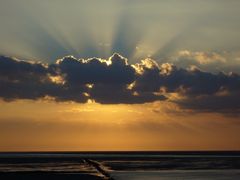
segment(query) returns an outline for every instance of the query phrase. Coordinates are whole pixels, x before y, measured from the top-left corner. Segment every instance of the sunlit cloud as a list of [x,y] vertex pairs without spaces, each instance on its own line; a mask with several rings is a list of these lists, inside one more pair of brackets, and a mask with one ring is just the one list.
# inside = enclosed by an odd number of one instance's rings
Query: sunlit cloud
[[240,57],[240,52],[238,51],[233,52],[225,51],[217,51],[219,52],[211,51],[197,51],[183,50],[179,50],[171,56],[170,56],[164,60],[167,62],[169,62],[183,68],[188,68],[197,67],[205,71],[208,71],[216,73],[220,71],[222,71],[228,73],[232,71],[234,72],[238,72],[239,74],[240,68],[240,62],[238,59],[239,55]]

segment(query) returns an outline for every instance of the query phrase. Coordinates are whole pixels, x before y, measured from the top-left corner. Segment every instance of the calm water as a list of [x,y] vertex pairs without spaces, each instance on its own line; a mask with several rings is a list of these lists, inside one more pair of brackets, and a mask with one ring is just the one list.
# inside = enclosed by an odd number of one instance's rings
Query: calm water
[[[70,153],[0,153],[0,174],[13,174],[18,176],[18,173],[53,173],[61,173],[75,175],[85,174],[104,179],[111,177],[117,180],[151,179],[149,180],[161,179],[165,180],[172,179],[240,179],[240,152],[97,152],[92,152]],[[77,177],[73,179],[78,179]]]

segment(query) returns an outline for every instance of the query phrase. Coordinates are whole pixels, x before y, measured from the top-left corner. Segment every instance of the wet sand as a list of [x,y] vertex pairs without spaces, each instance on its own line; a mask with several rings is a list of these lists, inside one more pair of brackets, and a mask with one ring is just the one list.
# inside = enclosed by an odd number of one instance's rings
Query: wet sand
[[160,171],[118,171],[112,172],[112,177],[117,180],[174,180],[178,179],[185,180],[235,180],[240,179],[240,170],[162,170]]
[[84,153],[79,153],[0,153],[0,180],[17,180],[21,179],[26,180],[42,180],[46,179],[67,180],[79,179],[92,180],[104,179],[113,180],[154,180],[158,179],[163,180],[186,179],[240,179],[240,152],[158,152],[88,152]]

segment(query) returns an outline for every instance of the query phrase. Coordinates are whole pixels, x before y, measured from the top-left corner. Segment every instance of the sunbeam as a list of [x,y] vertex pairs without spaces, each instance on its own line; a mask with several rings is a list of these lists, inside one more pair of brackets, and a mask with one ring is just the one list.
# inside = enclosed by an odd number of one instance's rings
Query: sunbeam
[[[183,49],[195,50],[199,51],[224,50],[236,51],[239,47],[236,36],[239,36],[240,25],[233,20],[238,19],[236,6],[236,2],[227,5],[233,7],[229,13],[224,7],[225,3],[221,3],[218,8],[214,8],[214,2],[208,2],[204,1],[192,2],[185,0],[182,2],[169,2],[152,0],[148,2],[142,1],[123,1],[117,0],[113,1],[107,0],[90,2],[85,0],[81,1],[72,0],[71,2],[66,4],[64,0],[56,1],[31,1],[25,0],[21,1],[10,0],[1,3],[1,32],[0,37],[2,41],[0,48],[0,54],[20,57],[28,59],[43,59],[47,61],[52,61],[66,55],[73,55],[77,57],[87,58],[92,57],[100,57],[107,58],[113,53],[117,52],[134,61],[148,57],[153,57],[160,60],[172,55],[177,51]],[[227,26],[221,25],[221,19],[225,19]],[[13,7],[11,11],[7,11],[8,7]],[[231,34],[227,36],[223,36],[223,34]]]

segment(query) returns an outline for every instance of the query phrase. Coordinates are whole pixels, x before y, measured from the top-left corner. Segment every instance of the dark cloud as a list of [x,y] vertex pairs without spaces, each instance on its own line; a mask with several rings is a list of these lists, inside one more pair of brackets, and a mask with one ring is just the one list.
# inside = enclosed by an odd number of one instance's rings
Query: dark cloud
[[129,85],[135,81],[137,75],[135,70],[132,66],[128,64],[127,59],[117,54],[115,54],[108,59],[110,60],[104,60],[96,58],[85,60],[79,60],[73,57],[66,57],[58,61],[56,67],[60,73],[60,75],[63,75],[66,81],[65,85],[69,86],[71,88],[76,89],[76,87],[84,85],[88,85],[93,86],[85,91],[89,97],[97,102],[104,104],[116,104],[123,103],[127,104],[140,103],[151,102],[157,100],[162,100],[166,98],[162,95],[154,95],[153,92],[149,93],[139,94],[135,92],[128,88]]
[[0,59],[0,95],[3,99],[8,101],[16,99],[37,99],[53,92],[54,92],[57,87],[56,85],[52,84],[48,76],[48,68],[42,64],[38,63],[34,63],[23,61],[18,60],[7,57],[1,56]]
[[[137,76],[135,83],[134,89],[138,91],[142,91],[146,92],[150,91],[155,92],[162,88],[165,92],[170,93],[178,93],[185,96],[195,96],[193,97],[204,95],[212,95],[226,91],[231,92],[240,90],[240,77],[238,74],[232,73],[227,74],[220,72],[217,74],[202,71],[196,67],[189,69],[178,68],[171,64],[166,63],[161,65],[161,68],[156,64],[152,65],[149,67],[143,65],[144,63],[137,67],[140,68],[143,66],[143,72]],[[153,63],[149,61],[145,63]]]
[[135,72],[133,68],[129,65],[127,64],[127,60],[124,58],[116,54],[114,54],[108,61],[95,58],[90,59],[86,60],[80,60],[76,59],[73,57],[65,57],[62,59],[58,61],[58,65],[57,65],[62,74],[64,74],[67,81],[67,82],[72,84],[73,85],[77,83],[80,84],[88,84],[86,83],[93,84],[97,83],[116,84],[128,84],[134,81]]
[[4,100],[9,101],[17,99],[36,99],[49,97],[53,98],[57,101],[72,101],[84,103],[89,99],[105,104],[109,104],[124,103],[129,104],[151,102],[157,100],[162,100],[166,98],[162,95],[155,95],[151,92],[147,93],[139,93],[135,92],[129,88],[129,85],[135,81],[136,77],[136,71],[133,66],[128,64],[127,59],[117,54],[115,54],[107,60],[95,58],[85,60],[83,59],[77,59],[71,56],[63,57],[65,58],[59,60],[55,63],[46,65],[39,63],[33,63],[25,61],[22,61],[8,57],[1,56],[0,61],[0,95]]
[[[190,69],[177,68],[177,67],[171,64],[166,63],[161,65],[160,67],[155,63],[150,60],[146,60],[142,64],[138,65],[138,69],[142,69],[142,73],[136,78],[135,85],[133,89],[140,92],[157,92],[158,89],[163,94],[169,96],[169,100],[177,104],[182,108],[196,110],[194,111],[209,112],[240,113],[240,77],[238,74],[232,73],[227,74],[220,72],[216,74],[205,72],[195,67]],[[172,93],[178,95],[178,98],[171,98]]]
[[94,87],[90,92],[91,97],[96,101],[103,104],[117,104],[121,103],[128,104],[138,104],[156,101],[159,100],[164,100],[167,98],[163,95],[154,95],[153,92],[146,93],[142,93],[134,92],[126,87],[126,85],[114,85],[98,84],[94,86]]
[[[0,57],[0,97],[8,101],[18,99],[36,99],[50,97],[58,101],[71,101],[85,103],[90,99],[103,104],[117,104],[121,103],[128,104],[152,102],[159,100],[167,100],[177,104],[183,108],[199,111],[230,112],[239,112],[240,86],[240,75],[232,73],[228,74],[221,73],[215,74],[203,71],[197,68],[186,69],[178,68],[172,64],[166,63],[160,65],[153,60],[149,59],[142,60],[139,64],[128,64],[128,60],[117,54],[115,54],[107,60],[96,58],[86,59],[77,59],[71,56],[64,57],[52,64],[45,64],[33,62],[23,61],[3,56]],[[177,96],[179,98],[173,98],[173,95]]]
[[190,109],[199,112],[215,112],[222,113],[230,115],[233,115],[240,114],[240,99],[239,101],[240,93],[238,92],[231,92],[231,93],[224,95],[210,95],[199,97],[187,97],[181,100],[176,101],[181,107],[185,109]]

